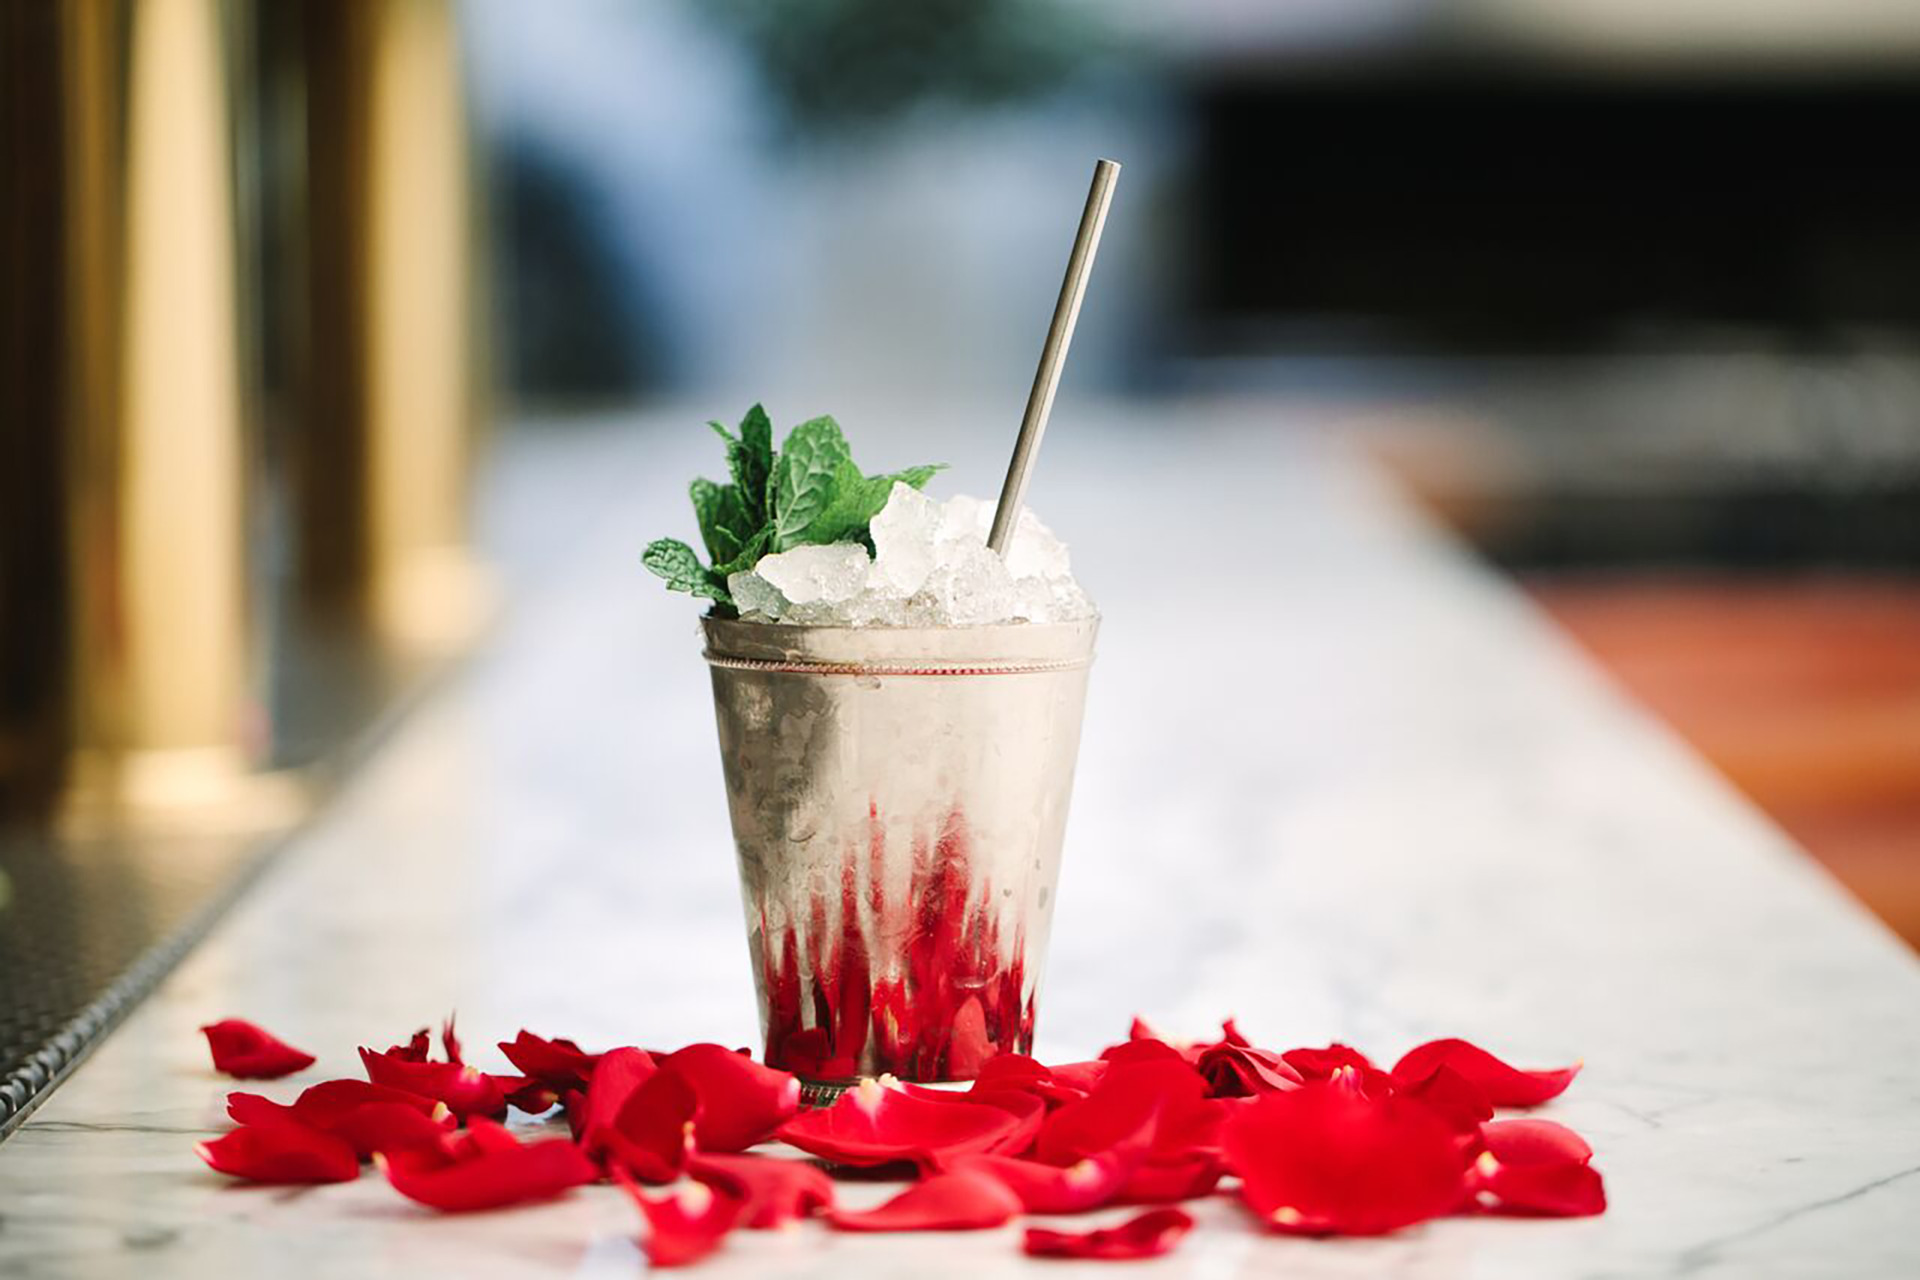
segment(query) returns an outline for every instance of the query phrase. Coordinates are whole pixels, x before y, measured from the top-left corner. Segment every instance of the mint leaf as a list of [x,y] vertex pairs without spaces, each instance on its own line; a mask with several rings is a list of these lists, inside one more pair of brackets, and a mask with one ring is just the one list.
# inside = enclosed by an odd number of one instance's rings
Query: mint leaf
[[752,518],[756,527],[770,518],[772,513],[768,492],[769,482],[774,464],[771,420],[762,406],[758,402],[747,411],[740,425],[740,440],[729,442],[728,457],[730,472],[745,508]]
[[732,602],[722,579],[716,582],[714,575],[701,564],[697,553],[684,543],[673,539],[659,539],[648,545],[642,557],[642,563],[651,572],[665,580],[670,589],[687,592],[731,606]]
[[690,485],[690,495],[705,545],[711,558],[716,565],[735,558],[762,522],[749,516],[738,490],[734,485],[722,486],[703,478],[697,478]]
[[686,543],[664,538],[649,545],[642,557],[644,565],[672,588],[716,601],[722,612],[733,608],[726,581],[731,574],[751,569],[763,555],[803,545],[858,541],[871,547],[869,526],[899,482],[921,489],[943,466],[920,466],[885,475],[865,476],[854,462],[840,428],[831,416],[816,417],[791,429],[779,453],[774,453],[772,423],[762,405],[755,404],[744,414],[737,437],[723,422],[709,422],[711,429],[726,442],[730,485],[701,478],[692,481],[689,492],[711,568]]
[[772,532],[771,526],[763,525],[733,558],[725,562],[716,562],[714,572],[724,581],[733,573],[746,571],[752,568],[767,551],[771,540]]
[[846,459],[835,470],[829,503],[801,531],[792,544],[825,544],[857,540],[865,536],[867,525],[882,506],[891,490],[891,481],[881,477],[865,478],[851,459]]
[[917,490],[921,490],[934,475],[946,469],[949,464],[929,464],[910,468],[879,478],[887,482],[887,491],[890,495],[892,482],[904,483]]
[[838,424],[829,416],[822,416],[797,425],[788,435],[774,464],[772,485],[773,547],[778,552],[811,541],[806,531],[830,505],[842,474],[842,464],[851,464],[850,453]]

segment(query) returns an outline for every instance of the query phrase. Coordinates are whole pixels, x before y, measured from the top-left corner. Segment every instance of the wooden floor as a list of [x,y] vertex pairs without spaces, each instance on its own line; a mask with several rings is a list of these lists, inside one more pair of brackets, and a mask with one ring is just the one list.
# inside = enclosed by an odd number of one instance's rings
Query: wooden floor
[[1665,718],[1912,944],[1920,948],[1920,580],[1830,577],[1757,581],[1752,578],[1583,574],[1528,577],[1526,586],[1627,688]]

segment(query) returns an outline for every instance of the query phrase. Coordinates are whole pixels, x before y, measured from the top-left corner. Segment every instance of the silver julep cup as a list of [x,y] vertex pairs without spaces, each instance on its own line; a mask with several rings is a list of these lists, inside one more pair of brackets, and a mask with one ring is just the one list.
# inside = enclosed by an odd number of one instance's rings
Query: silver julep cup
[[808,627],[709,619],[703,621],[767,1061],[817,1086],[888,1072],[910,1082],[967,1079],[998,1052],[1030,1052],[1097,621],[944,628]]

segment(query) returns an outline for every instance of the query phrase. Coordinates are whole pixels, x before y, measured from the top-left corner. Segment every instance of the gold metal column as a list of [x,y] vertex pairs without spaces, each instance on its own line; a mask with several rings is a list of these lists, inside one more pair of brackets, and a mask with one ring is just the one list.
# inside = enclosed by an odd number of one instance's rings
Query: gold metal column
[[247,782],[262,732],[249,639],[245,506],[248,475],[238,322],[232,136],[220,0],[143,0],[127,5],[70,0],[63,7],[69,164],[69,524],[71,549],[73,757],[68,817],[85,823],[231,810]]
[[465,642],[488,611],[492,592],[468,551],[468,509],[478,408],[477,345],[473,339],[475,207],[458,32],[447,0],[332,0],[308,9],[311,180],[312,391],[300,480],[303,566],[315,595],[358,603],[381,636],[410,650],[445,651]]

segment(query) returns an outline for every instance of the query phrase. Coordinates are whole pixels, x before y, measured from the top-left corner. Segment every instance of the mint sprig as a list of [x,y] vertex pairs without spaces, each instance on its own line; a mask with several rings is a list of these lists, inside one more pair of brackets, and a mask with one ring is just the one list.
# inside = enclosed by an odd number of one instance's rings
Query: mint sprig
[[674,539],[657,539],[644,552],[641,563],[673,589],[713,600],[721,609],[733,608],[726,584],[729,574],[750,569],[763,555],[805,545],[869,540],[869,524],[886,503],[895,482],[921,489],[943,464],[920,466],[889,474],[866,476],[854,463],[840,426],[830,415],[813,418],[791,429],[777,454],[772,447],[772,424],[762,405],[756,404],[742,417],[737,436],[719,421],[708,424],[726,443],[729,484],[696,478],[689,490],[703,544],[713,565],[709,568],[689,545]]

